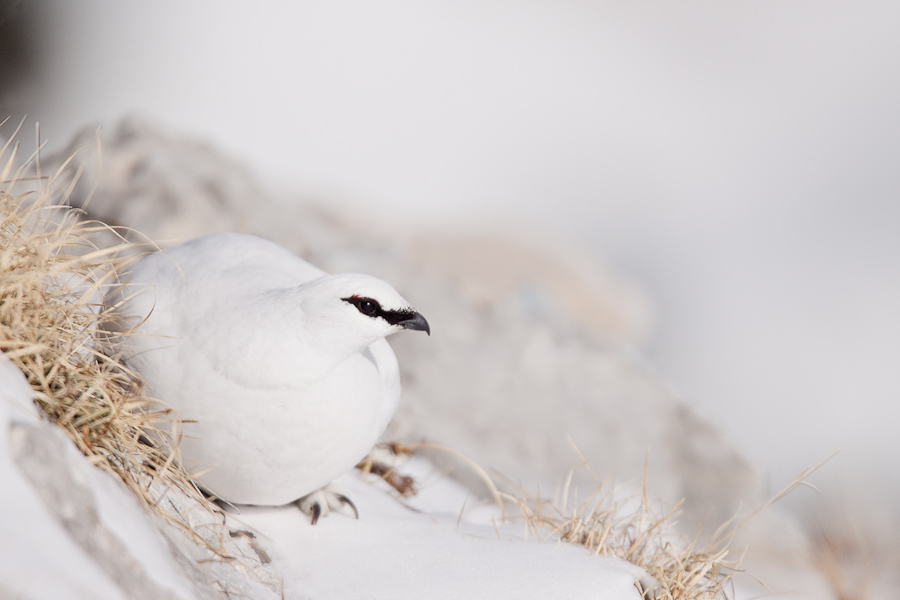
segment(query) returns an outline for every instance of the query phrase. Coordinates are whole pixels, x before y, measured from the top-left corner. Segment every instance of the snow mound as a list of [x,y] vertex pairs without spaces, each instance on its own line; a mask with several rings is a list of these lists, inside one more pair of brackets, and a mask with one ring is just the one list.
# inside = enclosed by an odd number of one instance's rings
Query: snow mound
[[[294,507],[245,507],[212,517],[170,489],[160,493],[160,500],[187,517],[196,533],[225,546],[232,561],[213,561],[210,550],[188,539],[185,530],[149,516],[118,480],[92,466],[59,429],[37,417],[30,386],[15,366],[0,359],[0,479],[5,482],[1,501],[0,597],[65,600],[253,598],[313,598],[317,600],[383,597],[399,599],[476,597],[507,598],[584,597],[603,599],[641,598],[634,584],[644,571],[619,560],[593,556],[580,547],[522,541],[509,525],[496,529],[487,522],[499,516],[494,506],[473,511],[477,520],[458,519],[470,492],[445,477],[438,480],[408,507],[384,489],[349,474],[337,481],[360,508],[360,520],[336,513],[314,526]],[[410,464],[424,477],[434,468],[424,459]],[[266,586],[259,582],[261,570],[270,575]],[[199,572],[195,560],[206,566]]]

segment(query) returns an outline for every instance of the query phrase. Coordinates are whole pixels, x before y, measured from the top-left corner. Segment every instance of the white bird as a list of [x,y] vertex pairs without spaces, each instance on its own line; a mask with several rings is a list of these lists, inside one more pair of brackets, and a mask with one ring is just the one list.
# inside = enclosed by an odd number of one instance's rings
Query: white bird
[[181,462],[202,488],[231,504],[283,505],[294,501],[315,520],[343,503],[355,508],[347,498],[324,488],[337,476],[353,467],[368,453],[393,416],[401,393],[397,360],[385,337],[403,329],[430,331],[427,321],[386,282],[361,274],[328,275],[273,242],[243,234],[213,234],[143,258],[120,276],[124,284],[104,301],[117,309],[121,318],[116,330],[135,333],[115,338],[125,362],[141,376],[149,395],[174,409],[182,423]]

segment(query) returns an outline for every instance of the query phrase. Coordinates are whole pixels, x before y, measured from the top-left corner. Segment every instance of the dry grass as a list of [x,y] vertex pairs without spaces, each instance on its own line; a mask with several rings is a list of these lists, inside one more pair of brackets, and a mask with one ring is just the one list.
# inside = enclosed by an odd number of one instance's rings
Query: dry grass
[[592,492],[580,502],[572,483],[575,471],[570,472],[558,496],[549,500],[520,488],[514,493],[505,493],[476,462],[451,448],[435,444],[392,442],[375,448],[389,451],[370,455],[356,467],[364,472],[382,477],[404,497],[417,493],[411,478],[404,476],[396,466],[398,456],[410,456],[422,450],[443,453],[473,473],[484,486],[484,492],[499,505],[502,516],[500,522],[511,523],[522,522],[525,538],[535,538],[541,541],[558,541],[583,546],[596,555],[619,558],[644,569],[648,574],[634,583],[643,596],[649,600],[703,600],[724,599],[733,575],[738,572],[740,556],[729,546],[741,525],[797,486],[814,468],[804,473],[782,492],[740,523],[727,522],[701,547],[677,531],[675,519],[680,506],[664,512],[653,506],[646,493],[646,481],[637,497],[625,496],[607,481],[602,481],[593,474],[583,457],[581,467],[593,476]]
[[542,540],[556,540],[583,546],[595,554],[623,559],[644,569],[648,576],[634,583],[643,597],[652,600],[715,600],[727,598],[733,576],[738,573],[743,553],[731,547],[739,530],[749,521],[799,486],[806,485],[806,479],[833,456],[832,455],[802,473],[784,489],[739,522],[734,519],[722,524],[710,538],[702,545],[678,532],[675,526],[680,504],[667,511],[662,511],[648,500],[645,480],[637,497],[623,497],[606,481],[602,481],[592,472],[583,457],[581,467],[592,475],[595,485],[589,496],[580,502],[571,484],[574,471],[570,473],[558,497],[550,501],[521,490],[515,495],[503,494],[504,499],[518,506],[528,532]]
[[[667,511],[663,511],[648,501],[645,482],[637,496],[624,496],[608,482],[595,478],[594,490],[583,500],[578,499],[577,491],[572,486],[572,471],[557,498],[548,500],[521,490],[516,494],[504,494],[505,499],[515,504],[521,512],[528,532],[541,540],[557,540],[586,547],[593,554],[619,558],[644,569],[648,574],[634,583],[644,598],[658,600],[712,600],[726,597],[726,590],[740,563],[730,548],[735,529],[728,523],[724,524],[703,547],[679,533],[675,527],[680,504]],[[591,471],[585,463],[580,467]]]
[[102,224],[83,220],[80,212],[62,204],[75,177],[23,178],[22,173],[35,170],[36,155],[15,171],[17,148],[10,139],[0,151],[0,309],[0,350],[25,374],[35,393],[34,400],[48,417],[65,432],[93,464],[116,475],[144,504],[173,522],[179,519],[157,507],[158,492],[149,493],[150,482],[162,482],[206,505],[206,501],[172,459],[173,454],[142,443],[142,435],[171,419],[167,411],[135,393],[138,378],[115,358],[103,354],[96,344],[97,336],[110,318],[101,308],[103,291],[112,285],[116,267],[129,260],[122,255],[133,247],[125,243],[99,249],[93,240],[112,229]]
[[[248,579],[277,590],[278,579],[263,566],[264,559],[254,540],[238,537],[223,521],[218,508],[199,491],[176,461],[178,443],[167,435],[175,417],[157,401],[140,396],[141,380],[116,357],[105,354],[98,344],[112,328],[114,316],[101,305],[104,292],[115,283],[115,271],[137,258],[135,247],[104,224],[83,220],[81,212],[62,204],[80,172],[65,165],[56,176],[23,178],[22,173],[40,171],[34,156],[15,171],[17,147],[8,142],[0,152],[0,351],[24,373],[34,392],[34,401],[51,421],[62,429],[91,463],[119,478],[158,522],[169,526],[160,528],[188,562],[189,576],[220,598],[246,598],[241,586]],[[110,246],[98,247],[97,239],[120,241]],[[147,443],[149,433],[160,447]]]

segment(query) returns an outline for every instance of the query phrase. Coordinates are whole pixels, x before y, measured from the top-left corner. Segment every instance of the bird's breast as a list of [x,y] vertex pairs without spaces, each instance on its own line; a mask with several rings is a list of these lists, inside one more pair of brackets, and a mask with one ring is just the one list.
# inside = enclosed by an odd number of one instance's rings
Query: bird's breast
[[385,428],[396,407],[400,385],[385,385],[385,374],[371,354],[357,355],[341,363],[324,378],[314,383],[276,389],[249,388],[226,378],[218,378],[216,384],[206,389],[190,389],[179,412],[185,420],[182,453],[186,466],[195,471],[207,471],[199,479],[202,485],[229,501],[253,504],[282,504],[296,499],[325,485],[342,473],[350,469],[367,454]]

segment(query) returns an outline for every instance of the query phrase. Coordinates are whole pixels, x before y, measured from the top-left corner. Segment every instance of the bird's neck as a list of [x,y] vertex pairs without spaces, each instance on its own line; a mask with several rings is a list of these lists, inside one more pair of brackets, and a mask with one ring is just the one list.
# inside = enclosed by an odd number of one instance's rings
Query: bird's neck
[[345,320],[336,317],[334,303],[304,294],[302,288],[269,294],[264,304],[269,315],[261,321],[276,329],[269,332],[269,339],[283,339],[279,352],[273,352],[265,347],[257,348],[262,355],[268,355],[272,367],[292,373],[294,377],[312,382],[322,379],[350,357],[361,353],[379,338],[364,335],[358,331],[348,329]]

